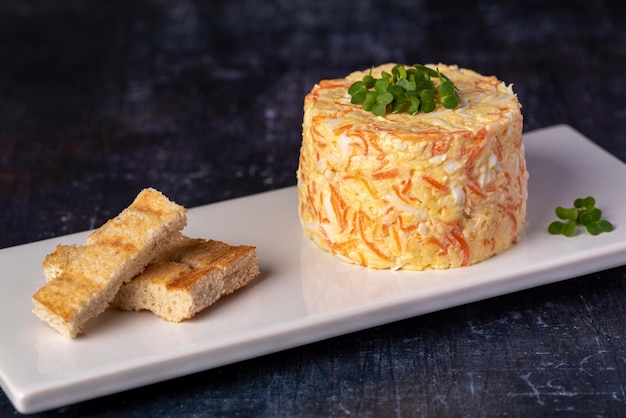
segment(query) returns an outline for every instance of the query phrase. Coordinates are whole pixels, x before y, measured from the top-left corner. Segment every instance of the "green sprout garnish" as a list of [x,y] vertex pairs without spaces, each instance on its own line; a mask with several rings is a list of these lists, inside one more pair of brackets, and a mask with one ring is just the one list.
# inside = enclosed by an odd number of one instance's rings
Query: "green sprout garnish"
[[[414,64],[414,68],[407,69],[401,64],[397,64],[392,69],[391,74],[385,71],[381,72],[381,78],[377,79],[372,76],[372,70],[360,80],[351,85],[348,92],[351,96],[351,103],[362,105],[363,109],[371,112],[377,116],[383,116],[388,113],[397,113],[403,111],[413,115],[421,111],[426,113],[434,111],[437,105],[437,99],[445,109],[453,109],[458,106],[460,100],[456,88],[450,79],[440,72],[420,64]],[[431,78],[436,78],[440,81],[435,85]]]
[[588,233],[594,236],[604,232],[610,232],[615,228],[609,221],[602,219],[602,211],[594,206],[596,202],[594,198],[590,196],[588,197],[575,199],[573,207],[567,208],[559,206],[555,209],[555,214],[562,221],[555,221],[550,224],[548,228],[549,233],[555,235],[562,235],[570,237],[575,234],[578,225],[584,226]]

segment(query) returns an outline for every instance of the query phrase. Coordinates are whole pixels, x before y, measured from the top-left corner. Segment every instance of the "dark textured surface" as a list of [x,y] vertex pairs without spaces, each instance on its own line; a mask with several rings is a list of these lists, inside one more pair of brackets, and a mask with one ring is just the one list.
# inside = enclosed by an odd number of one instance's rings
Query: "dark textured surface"
[[[626,13],[618,1],[493,1],[461,2],[421,1],[155,1],[10,1],[0,6],[0,248],[94,228],[121,211],[142,187],[153,186],[180,203],[190,207],[295,184],[303,98],[315,82],[383,62],[441,62],[458,64],[512,82],[524,107],[525,131],[565,122],[626,162]],[[220,416],[603,416],[626,417],[626,266],[559,283],[430,314],[55,410],[41,416],[143,416],[147,415]],[[0,416],[18,415],[4,394],[0,394]],[[624,187],[622,179],[613,179],[614,187]]]

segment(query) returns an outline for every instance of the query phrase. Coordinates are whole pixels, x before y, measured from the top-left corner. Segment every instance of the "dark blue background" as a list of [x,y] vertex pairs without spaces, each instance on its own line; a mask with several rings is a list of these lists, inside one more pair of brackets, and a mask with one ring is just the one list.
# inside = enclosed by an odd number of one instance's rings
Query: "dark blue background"
[[[7,1],[0,4],[0,249],[96,227],[125,208],[142,187],[155,187],[177,202],[190,207],[295,184],[301,130],[303,97],[317,81],[385,62],[441,62],[468,67],[512,83],[523,105],[526,131],[556,124],[569,124],[626,162],[626,15],[619,1],[361,1],[245,0],[223,1]],[[146,415],[273,416],[626,416],[626,266],[555,284],[418,317],[56,410],[41,416],[142,416]],[[0,392],[0,416],[18,414]],[[606,179],[616,187],[624,187],[624,179]]]

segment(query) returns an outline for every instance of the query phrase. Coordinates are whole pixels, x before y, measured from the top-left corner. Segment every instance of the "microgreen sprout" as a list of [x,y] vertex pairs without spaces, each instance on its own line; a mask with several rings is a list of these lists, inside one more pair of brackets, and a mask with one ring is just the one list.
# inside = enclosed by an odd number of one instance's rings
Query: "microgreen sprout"
[[[377,79],[372,76],[372,71],[364,76],[361,80],[354,83],[349,87],[348,92],[351,97],[351,103],[361,105],[364,110],[371,112],[377,116],[383,116],[388,113],[398,113],[404,111],[412,115],[421,111],[426,113],[434,111],[437,106],[437,99],[445,109],[454,109],[459,105],[460,99],[456,88],[450,79],[438,71],[420,64],[414,64],[414,68],[406,69],[404,65],[398,64],[392,68],[391,73],[382,70],[381,78]],[[437,85],[433,82],[432,77],[439,80]]]
[[574,236],[578,225],[585,227],[588,233],[594,236],[604,232],[610,232],[615,228],[609,221],[602,219],[602,211],[594,205],[596,204],[595,198],[590,197],[575,199],[573,206],[568,208],[558,206],[555,210],[555,214],[561,220],[552,222],[548,227],[548,233],[555,235],[563,235],[569,237]]

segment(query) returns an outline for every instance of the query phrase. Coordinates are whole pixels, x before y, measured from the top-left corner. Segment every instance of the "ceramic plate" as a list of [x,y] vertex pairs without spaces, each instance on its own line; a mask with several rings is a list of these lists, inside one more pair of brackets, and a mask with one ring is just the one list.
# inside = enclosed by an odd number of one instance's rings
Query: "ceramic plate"
[[[110,310],[89,323],[85,335],[69,341],[31,314],[31,297],[44,282],[41,261],[59,243],[82,243],[89,232],[80,233],[0,250],[0,326],[4,340],[0,348],[0,384],[16,408],[23,413],[37,412],[266,354],[373,326],[626,264],[626,190],[620,182],[626,177],[626,165],[603,150],[568,126],[557,126],[525,134],[528,169],[530,173],[528,215],[529,224],[518,245],[503,254],[467,268],[431,272],[375,271],[343,263],[313,246],[302,234],[298,219],[296,189],[292,187],[190,209],[186,235],[217,239],[232,244],[257,245],[261,275],[248,287],[226,298],[191,320],[177,324],[165,322],[146,312],[129,313]],[[617,227],[614,232],[593,237],[583,233],[573,238],[549,235],[545,229],[554,218],[553,209],[558,205],[569,205],[575,198],[593,193],[605,215]]]

